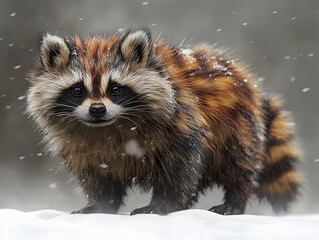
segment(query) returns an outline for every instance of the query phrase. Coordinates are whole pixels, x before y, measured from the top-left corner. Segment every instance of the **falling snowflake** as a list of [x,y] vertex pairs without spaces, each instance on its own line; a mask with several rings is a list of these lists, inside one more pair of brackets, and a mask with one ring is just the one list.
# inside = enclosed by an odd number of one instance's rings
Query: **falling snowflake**
[[308,57],[313,57],[314,55],[314,53],[310,53],[309,52]]
[[48,186],[52,189],[56,188],[56,183],[52,183]]
[[44,155],[40,152],[41,153],[37,153],[37,156],[41,156]]
[[290,56],[285,56],[284,59],[286,60],[290,59]]
[[104,168],[108,168],[108,165],[106,163],[102,163],[101,165],[100,163],[100,167],[106,169]]
[[292,82],[293,82],[297,79],[295,77],[291,77],[290,80]]
[[309,88],[305,88],[301,90],[303,91],[301,92],[305,92],[304,93],[309,91],[311,89]]
[[215,31],[218,32],[219,32],[223,29],[221,28],[220,28]]
[[16,14],[14,11],[10,16],[10,17],[14,17]]
[[14,69],[16,70],[21,68],[21,65],[18,65],[14,66]]
[[137,177],[133,177],[132,179],[132,183],[135,184],[137,180]]
[[142,2],[142,5],[145,6],[149,4],[148,2]]
[[271,12],[274,14],[275,14],[278,12],[276,11]]
[[246,26],[247,24],[247,22],[242,23],[243,26]]
[[27,97],[25,95],[21,95],[23,96],[18,97],[18,100],[23,100]]

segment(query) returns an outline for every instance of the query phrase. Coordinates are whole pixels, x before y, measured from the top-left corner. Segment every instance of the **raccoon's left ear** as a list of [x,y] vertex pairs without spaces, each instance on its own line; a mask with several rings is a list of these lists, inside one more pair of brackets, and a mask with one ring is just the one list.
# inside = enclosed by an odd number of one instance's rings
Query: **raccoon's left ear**
[[54,69],[60,70],[67,66],[69,62],[70,55],[70,51],[64,39],[56,35],[47,34],[43,36],[42,41],[40,48],[40,59],[43,66],[45,70],[49,71],[56,70]]
[[124,35],[119,45],[119,53],[122,59],[125,63],[128,63],[131,68],[137,67],[144,67],[151,56],[152,42],[150,30],[146,28],[134,31],[130,31]]

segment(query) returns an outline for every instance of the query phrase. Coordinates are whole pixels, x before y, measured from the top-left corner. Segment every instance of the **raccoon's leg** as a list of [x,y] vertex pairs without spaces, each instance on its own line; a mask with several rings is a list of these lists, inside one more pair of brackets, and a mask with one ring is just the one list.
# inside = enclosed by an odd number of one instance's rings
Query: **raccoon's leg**
[[156,173],[153,179],[153,195],[150,204],[145,207],[136,209],[130,213],[131,215],[140,214],[147,214],[151,213],[156,214],[165,215],[171,212],[178,211],[190,208],[198,200],[199,184],[202,175],[201,173],[202,165],[198,148],[192,149],[187,142],[187,147],[180,142],[173,144],[173,147],[169,148],[170,151],[157,157],[156,165]]
[[[224,215],[243,214],[245,211],[248,200],[254,190],[254,186],[253,184],[256,180],[261,167],[260,147],[262,147],[262,143],[260,142],[255,129],[259,130],[250,126],[254,126],[255,122],[251,119],[251,124],[245,127],[239,129],[224,142],[224,147],[219,150],[220,159],[215,159],[219,164],[212,168],[214,173],[216,183],[223,186],[225,191],[224,198],[224,203],[221,205],[215,206],[209,209],[210,211]],[[242,144],[242,136],[246,137],[245,140],[245,144]]]
[[110,177],[107,178],[103,176],[97,176],[94,178],[88,179],[82,186],[87,195],[88,199],[88,204],[83,208],[77,211],[73,211],[72,214],[91,213],[117,213],[118,210],[123,203],[123,200],[126,194],[126,190],[125,186],[115,179]]
[[243,214],[245,211],[249,196],[250,196],[254,189],[253,185],[253,181],[256,175],[253,169],[254,165],[253,165],[246,169],[243,169],[241,164],[235,164],[225,169],[224,180],[223,184],[225,192],[224,197],[224,203],[220,205],[211,208],[208,210],[219,214],[226,215]]
[[[190,189],[185,186],[169,185],[168,181],[167,183],[162,184],[156,183],[153,189],[153,195],[150,204],[147,206],[133,210],[130,215],[141,214],[154,214],[165,215],[169,213],[182,210],[187,209],[193,205],[197,201],[197,197],[198,193],[197,190]],[[174,181],[178,179],[169,179]],[[184,183],[179,183],[182,184]]]
[[252,192],[252,188],[248,186],[245,186],[245,189],[244,189],[240,187],[236,189],[236,186],[233,187],[229,187],[225,188],[225,190],[224,203],[220,205],[210,208],[209,211],[224,215],[235,215],[242,214],[246,211],[245,210],[247,203],[249,197]]

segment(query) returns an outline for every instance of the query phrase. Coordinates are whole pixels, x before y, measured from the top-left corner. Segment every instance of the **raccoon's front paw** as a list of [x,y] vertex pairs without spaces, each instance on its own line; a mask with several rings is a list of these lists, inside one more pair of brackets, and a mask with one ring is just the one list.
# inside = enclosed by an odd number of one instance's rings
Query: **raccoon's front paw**
[[153,206],[149,205],[150,206],[141,207],[143,208],[138,208],[132,211],[130,215],[143,214],[153,214],[166,215],[171,212],[166,208],[162,207],[162,208],[157,206]]
[[72,210],[71,214],[87,214],[94,213],[98,213],[97,208],[96,208],[92,205],[88,206],[87,206],[79,210],[73,211]]
[[244,208],[236,207],[232,206],[228,204],[223,204],[221,205],[215,206],[209,209],[209,211],[210,211],[223,215],[236,215],[243,214],[245,210]]

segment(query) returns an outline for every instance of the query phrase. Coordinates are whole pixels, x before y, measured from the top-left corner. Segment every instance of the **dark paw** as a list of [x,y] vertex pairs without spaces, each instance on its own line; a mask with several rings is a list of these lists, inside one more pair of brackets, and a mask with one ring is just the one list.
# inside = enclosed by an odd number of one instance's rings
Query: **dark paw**
[[148,206],[140,208],[139,208],[132,211],[130,215],[143,214],[154,214],[165,215],[169,213],[170,211],[167,210],[167,209],[154,206]]
[[216,206],[215,206],[209,209],[209,211],[210,211],[223,215],[236,215],[243,214],[245,209],[244,208],[236,207],[230,205],[224,204]]
[[81,209],[76,211],[72,211],[71,214],[85,214],[96,213],[98,212],[97,209],[92,206],[87,206]]
[[71,214],[84,214],[101,213],[116,213],[116,211],[105,207],[100,204],[88,204],[88,205],[81,209],[76,211],[71,212]]

